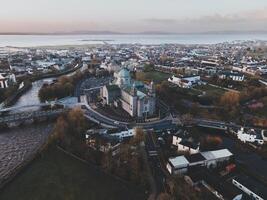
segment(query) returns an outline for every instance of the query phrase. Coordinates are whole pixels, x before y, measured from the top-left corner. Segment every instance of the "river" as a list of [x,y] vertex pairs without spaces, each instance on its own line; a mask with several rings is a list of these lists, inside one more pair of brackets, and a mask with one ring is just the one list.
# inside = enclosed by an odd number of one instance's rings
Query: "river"
[[[19,97],[19,98],[16,102],[12,107],[21,107],[26,106],[39,104],[40,102],[38,95],[38,93],[41,88],[45,82],[48,82],[53,80],[56,78],[47,78],[43,79],[36,81],[32,83],[32,87]],[[17,110],[14,112],[20,111],[18,112],[25,111],[30,111],[39,109],[37,108],[39,107],[35,107],[31,108],[25,108],[15,109]]]
[[[53,78],[46,78],[36,81],[32,83],[32,87],[27,91],[19,97],[19,98],[16,102],[12,107],[20,107],[33,105],[37,105],[41,103],[39,98],[38,95],[39,91],[45,82],[50,82],[56,79],[56,78],[51,77]],[[28,108],[22,108],[16,109],[17,110],[12,112],[17,112],[38,110],[40,108],[36,107],[31,107],[33,108],[26,107]],[[77,70],[73,72],[71,72],[68,74],[65,75],[67,76],[71,76],[75,74]]]

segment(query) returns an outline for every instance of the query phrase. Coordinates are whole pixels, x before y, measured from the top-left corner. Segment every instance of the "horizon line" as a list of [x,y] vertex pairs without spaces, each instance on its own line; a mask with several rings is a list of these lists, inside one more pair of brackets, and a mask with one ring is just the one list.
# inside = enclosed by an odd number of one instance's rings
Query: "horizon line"
[[10,31],[4,32],[0,32],[0,35],[106,35],[110,34],[117,35],[143,35],[141,34],[148,35],[174,35],[193,34],[191,35],[198,34],[247,34],[255,34],[255,33],[259,34],[259,33],[263,34],[267,34],[267,30],[250,30],[246,31],[230,30],[224,30],[222,31],[215,31],[195,32],[174,32],[154,31],[149,31],[133,32],[129,32],[109,31],[66,31],[46,32],[34,32],[36,31],[28,32]]

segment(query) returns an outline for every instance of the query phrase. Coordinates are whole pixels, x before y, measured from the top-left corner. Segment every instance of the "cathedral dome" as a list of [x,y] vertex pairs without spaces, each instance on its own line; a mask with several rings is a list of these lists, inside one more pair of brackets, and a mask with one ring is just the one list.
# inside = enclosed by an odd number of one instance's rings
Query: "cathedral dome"
[[118,75],[120,76],[118,77],[129,78],[130,78],[130,73],[128,69],[126,68],[124,68],[120,70]]

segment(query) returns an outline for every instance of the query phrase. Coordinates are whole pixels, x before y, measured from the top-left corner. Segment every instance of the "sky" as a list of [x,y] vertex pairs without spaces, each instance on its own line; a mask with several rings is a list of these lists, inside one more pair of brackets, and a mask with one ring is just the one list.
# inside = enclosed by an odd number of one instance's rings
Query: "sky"
[[148,31],[163,32],[190,33],[216,31],[267,31],[267,0],[2,0],[1,4],[0,19],[0,32],[48,32],[46,33],[59,32],[88,31],[99,31],[134,32],[144,32]]

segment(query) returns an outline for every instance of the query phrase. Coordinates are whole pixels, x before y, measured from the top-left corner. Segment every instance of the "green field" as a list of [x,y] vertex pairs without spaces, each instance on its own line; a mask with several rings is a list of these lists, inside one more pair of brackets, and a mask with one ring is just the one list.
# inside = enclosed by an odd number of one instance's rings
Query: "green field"
[[209,85],[199,85],[201,86],[196,86],[195,89],[205,92],[207,93],[205,94],[211,96],[215,97],[219,97],[225,93],[226,91],[226,90],[219,88]]
[[131,200],[145,199],[144,192],[137,189],[137,188],[97,170],[94,166],[89,166],[67,155],[54,147],[50,149],[41,156],[33,161],[29,166],[0,192],[0,199],[3,200],[118,200],[133,199]]
[[149,72],[137,72],[136,76],[137,80],[144,81],[148,82],[153,81],[156,83],[161,83],[163,81],[167,81],[169,77],[173,76],[170,74],[165,73],[156,71],[151,71]]

